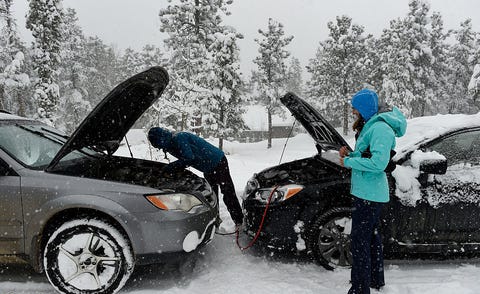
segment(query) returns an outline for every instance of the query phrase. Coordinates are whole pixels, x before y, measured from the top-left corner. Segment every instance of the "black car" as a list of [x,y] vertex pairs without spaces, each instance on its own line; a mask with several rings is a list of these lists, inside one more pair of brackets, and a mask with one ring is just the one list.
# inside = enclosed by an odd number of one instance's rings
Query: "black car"
[[[392,159],[396,164],[396,169],[388,175],[390,187],[390,201],[385,207],[382,214],[382,229],[385,258],[396,258],[432,255],[448,256],[457,253],[473,256],[480,251],[480,162],[480,113],[476,115],[440,115],[409,120],[406,135],[397,140],[396,155]],[[249,180],[245,189],[243,205],[247,233],[252,236],[257,233],[264,214],[264,222],[257,240],[270,248],[289,251],[308,252],[326,269],[351,266],[350,242],[352,199],[350,192],[350,170],[339,165],[338,151],[341,146],[349,146],[343,137],[310,105],[291,92],[280,99],[316,142],[318,155],[268,168],[256,174]],[[265,215],[267,202],[269,206]]]

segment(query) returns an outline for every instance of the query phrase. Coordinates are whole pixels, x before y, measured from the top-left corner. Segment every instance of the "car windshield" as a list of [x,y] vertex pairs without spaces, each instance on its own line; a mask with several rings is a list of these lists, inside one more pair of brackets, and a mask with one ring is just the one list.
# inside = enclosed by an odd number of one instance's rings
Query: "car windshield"
[[[23,123],[16,123],[0,124],[0,148],[9,154],[15,159],[24,165],[34,169],[42,169],[48,166],[68,138],[66,135],[59,131],[46,125],[33,122]],[[62,160],[71,160],[83,157],[90,157],[99,153],[90,149],[85,148],[79,151],[73,151]]]

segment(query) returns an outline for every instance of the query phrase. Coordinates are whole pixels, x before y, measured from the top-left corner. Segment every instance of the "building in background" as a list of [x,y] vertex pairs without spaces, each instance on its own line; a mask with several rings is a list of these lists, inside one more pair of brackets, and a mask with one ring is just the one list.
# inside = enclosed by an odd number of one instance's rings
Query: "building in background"
[[[246,107],[246,111],[243,115],[243,118],[248,129],[239,133],[235,139],[241,142],[259,142],[257,141],[267,140],[268,136],[268,128],[267,111],[265,106],[257,105],[251,105]],[[300,124],[295,123],[294,129],[292,131],[292,126],[295,120],[293,116],[291,116],[289,112],[285,110],[285,114],[281,115],[276,114],[272,116],[272,138],[286,138],[294,135],[300,132],[299,128]]]

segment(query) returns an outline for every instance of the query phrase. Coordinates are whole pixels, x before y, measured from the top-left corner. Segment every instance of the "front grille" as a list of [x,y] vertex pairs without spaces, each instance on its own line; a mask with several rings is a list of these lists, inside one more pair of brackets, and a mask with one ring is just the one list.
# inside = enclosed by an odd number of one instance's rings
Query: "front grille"
[[218,202],[218,198],[216,194],[217,193],[214,193],[211,187],[207,181],[205,180],[204,179],[204,183],[202,186],[202,194],[210,205],[213,207],[216,206],[217,202]]

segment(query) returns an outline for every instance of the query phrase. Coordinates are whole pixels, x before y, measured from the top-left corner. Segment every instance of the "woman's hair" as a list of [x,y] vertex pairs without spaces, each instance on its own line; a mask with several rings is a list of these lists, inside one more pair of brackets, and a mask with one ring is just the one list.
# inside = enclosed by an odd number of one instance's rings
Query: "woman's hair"
[[353,123],[352,128],[355,132],[355,138],[357,139],[365,124],[365,121],[361,115],[359,115],[356,121]]

